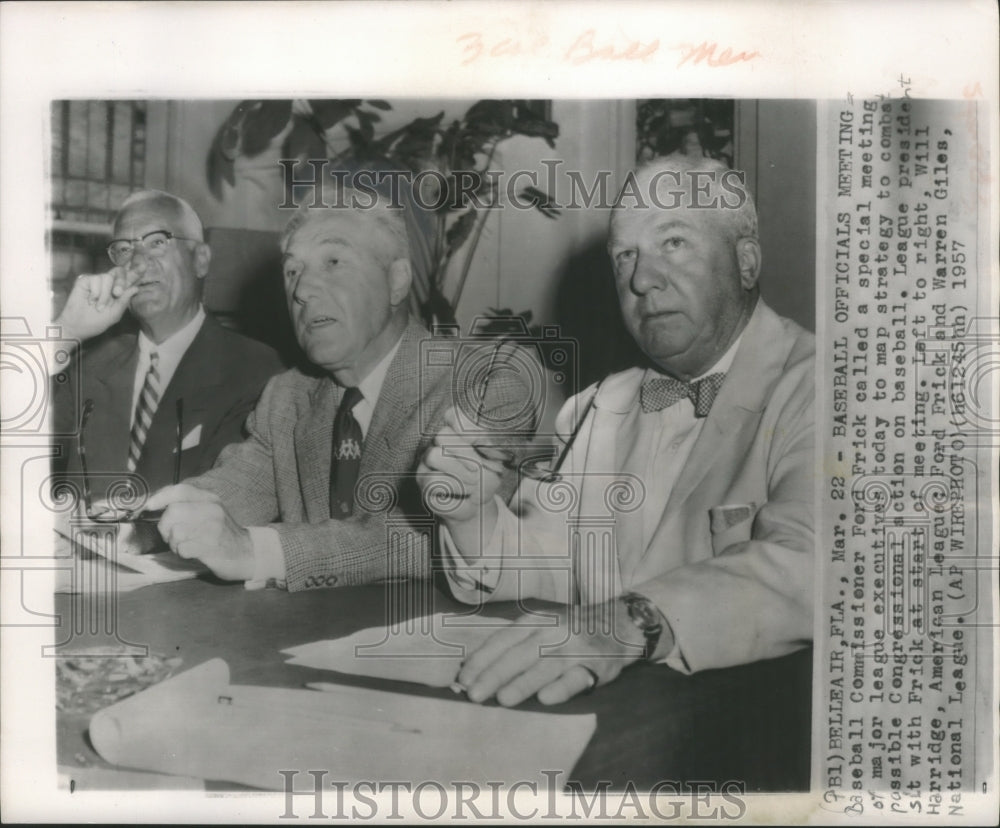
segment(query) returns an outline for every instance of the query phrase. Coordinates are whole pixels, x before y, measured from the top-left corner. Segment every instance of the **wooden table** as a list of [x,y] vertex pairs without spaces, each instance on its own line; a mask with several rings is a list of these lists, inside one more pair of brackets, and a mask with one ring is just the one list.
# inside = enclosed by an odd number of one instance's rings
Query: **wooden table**
[[[605,781],[618,791],[630,780],[642,791],[662,780],[743,781],[747,791],[807,791],[809,783],[811,648],[788,656],[751,665],[684,676],[661,665],[638,664],[627,669],[616,681],[558,707],[546,708],[532,700],[523,709],[571,713],[595,712],[598,728],[571,775],[586,791]],[[281,649],[319,639],[332,638],[386,622],[386,594],[383,586],[336,588],[292,593],[276,590],[246,591],[242,586],[197,579],[147,587],[117,596],[115,625],[120,639],[168,656],[181,656],[184,670],[217,656],[229,663],[232,683],[301,688],[306,682],[323,681],[455,699],[449,690],[286,665]],[[116,640],[114,635],[72,629],[74,618],[88,618],[103,598],[58,595],[55,608],[61,616],[62,651],[83,649]],[[58,714],[58,758],[62,766],[108,767],[90,746],[85,734],[89,717]],[[432,590],[433,610],[468,610],[440,591]],[[489,613],[509,616],[515,608],[500,605]]]

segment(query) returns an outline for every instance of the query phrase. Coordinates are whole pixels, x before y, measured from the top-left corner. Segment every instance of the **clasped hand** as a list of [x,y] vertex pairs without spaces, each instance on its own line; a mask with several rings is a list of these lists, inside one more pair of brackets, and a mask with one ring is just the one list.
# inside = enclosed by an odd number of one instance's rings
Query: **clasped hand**
[[249,531],[233,520],[215,494],[187,483],[183,483],[162,488],[150,498],[145,508],[150,510],[166,509],[157,525],[161,535],[175,553],[184,558],[197,558],[212,570],[215,575],[224,580],[250,580],[254,573],[254,555]]
[[483,441],[489,438],[489,433],[471,433],[459,423],[458,414],[453,407],[444,414],[445,425],[436,436],[417,469],[417,480],[429,507],[451,526],[478,518],[485,504],[490,504],[500,487],[503,464],[497,460],[488,459],[476,446],[477,440]]

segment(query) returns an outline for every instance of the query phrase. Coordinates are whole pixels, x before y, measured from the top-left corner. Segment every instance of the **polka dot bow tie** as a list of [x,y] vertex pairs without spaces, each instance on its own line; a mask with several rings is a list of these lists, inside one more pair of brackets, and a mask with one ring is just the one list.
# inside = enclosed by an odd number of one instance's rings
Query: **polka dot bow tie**
[[671,406],[683,399],[689,398],[694,406],[696,417],[702,418],[707,416],[725,379],[725,373],[715,373],[694,382],[688,383],[669,377],[657,377],[646,380],[642,385],[640,391],[640,401],[643,412],[648,413],[661,410]]

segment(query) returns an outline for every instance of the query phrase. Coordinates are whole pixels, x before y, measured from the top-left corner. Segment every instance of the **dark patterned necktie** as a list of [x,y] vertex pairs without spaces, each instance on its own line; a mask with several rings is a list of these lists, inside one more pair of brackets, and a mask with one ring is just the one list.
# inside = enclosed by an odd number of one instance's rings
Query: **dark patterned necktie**
[[693,383],[688,383],[669,377],[657,377],[646,380],[642,385],[640,391],[640,401],[643,412],[648,413],[665,409],[686,398],[690,399],[695,409],[695,416],[701,418],[706,417],[725,379],[725,373],[715,373]]
[[352,515],[354,504],[354,492],[360,469],[363,436],[361,427],[353,414],[353,407],[364,398],[359,389],[354,387],[346,389],[336,415],[334,423],[331,471],[330,502],[330,513],[332,518],[342,518]]

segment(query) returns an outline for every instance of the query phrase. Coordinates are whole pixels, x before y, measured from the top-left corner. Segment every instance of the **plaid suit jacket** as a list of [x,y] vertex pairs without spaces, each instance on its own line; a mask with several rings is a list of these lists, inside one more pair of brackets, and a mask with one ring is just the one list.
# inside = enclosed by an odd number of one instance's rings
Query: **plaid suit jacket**
[[[434,339],[435,358],[421,362],[421,343],[429,339],[427,330],[411,320],[389,368],[363,445],[355,513],[347,519],[330,518],[329,503],[333,422],[344,391],[327,376],[309,376],[295,368],[272,378],[247,421],[248,439],[225,449],[214,469],[189,482],[215,492],[236,522],[247,527],[269,525],[279,533],[286,564],[286,583],[289,590],[370,583],[392,577],[429,578],[434,518],[424,507],[415,478],[416,467],[443,423],[443,415],[465,387],[460,340]],[[524,410],[530,384],[520,381],[518,372],[501,371],[492,373],[484,406],[492,419]],[[509,496],[517,483],[512,471],[504,482],[503,494]],[[521,419],[521,430],[529,434],[535,423]]]

